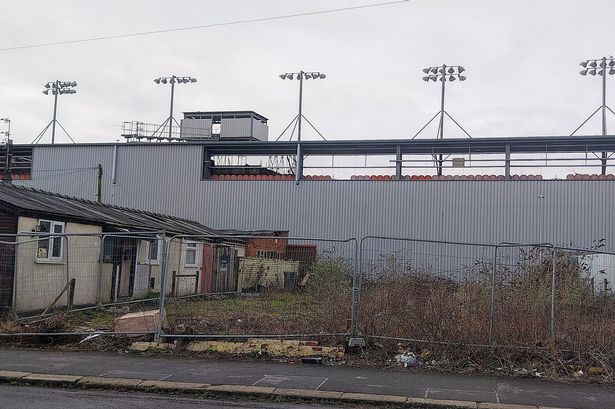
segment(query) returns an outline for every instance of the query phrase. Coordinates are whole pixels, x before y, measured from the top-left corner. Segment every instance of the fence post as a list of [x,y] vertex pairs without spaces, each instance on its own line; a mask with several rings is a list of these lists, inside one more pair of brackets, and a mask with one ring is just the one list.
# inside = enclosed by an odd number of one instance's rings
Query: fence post
[[[69,255],[69,243],[68,236],[61,236],[59,240],[65,240],[65,248],[64,248],[66,260],[66,285],[68,289],[70,286],[70,278]],[[66,303],[66,307],[67,311],[71,309],[71,296],[69,291],[67,291],[66,296],[67,298]],[[52,248],[54,238],[49,237],[49,244]]]
[[17,312],[17,286],[19,258],[19,251],[20,245],[19,236],[15,236],[14,239],[15,243],[14,254],[14,261],[12,291],[12,311],[15,321],[18,317]]
[[68,305],[68,310],[72,309],[74,301],[75,287],[76,283],[76,279],[72,278],[69,282],[68,293],[69,304]]
[[557,247],[553,246],[552,251],[553,256],[552,257],[552,271],[551,294],[551,305],[550,328],[550,333],[552,340],[555,338],[555,306],[556,300],[555,302],[556,292],[556,269],[557,259],[556,261],[557,255],[556,248]]
[[173,239],[167,241],[166,237],[166,233],[164,230],[162,233],[162,254],[161,267],[160,290],[159,321],[158,327],[155,336],[155,342],[159,342],[162,334],[162,330],[163,322],[165,318],[166,281],[167,270],[168,266],[168,252],[170,244]]
[[489,333],[489,344],[492,345],[494,344],[495,318],[496,290],[496,282],[497,260],[497,255],[499,244],[495,246],[492,272],[491,293],[490,318]]
[[359,336],[358,330],[359,316],[360,301],[362,281],[361,264],[362,250],[363,238],[359,241],[355,238],[353,238],[355,244],[352,293],[351,316],[351,332],[349,342],[349,347],[353,347],[357,346],[364,347],[366,346],[365,340]]
[[[97,283],[97,305],[100,309],[102,305],[102,289],[103,271],[103,267],[104,247],[106,235],[101,235],[101,242],[99,252],[98,278]],[[112,265],[113,267],[113,262]]]

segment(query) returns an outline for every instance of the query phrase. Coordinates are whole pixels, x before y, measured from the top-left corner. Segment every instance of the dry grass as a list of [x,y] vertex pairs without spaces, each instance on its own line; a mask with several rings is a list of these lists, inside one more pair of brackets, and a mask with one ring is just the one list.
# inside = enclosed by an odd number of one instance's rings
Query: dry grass
[[602,379],[612,381],[615,364],[615,298],[594,295],[592,284],[583,274],[583,267],[565,253],[556,254],[555,331],[551,334],[551,287],[553,258],[549,250],[535,249],[522,254],[515,264],[499,268],[495,297],[494,337],[490,337],[491,290],[491,270],[485,267],[477,280],[460,282],[436,278],[428,275],[386,277],[366,282],[363,289],[360,325],[364,333],[372,336],[372,346],[376,345],[384,353],[396,353],[399,341],[404,339],[404,347],[419,353],[429,350],[431,356],[448,368],[492,367],[507,370],[523,367],[555,376],[569,376],[580,370],[599,373]]
[[167,332],[174,334],[202,334],[225,335],[249,334],[262,335],[291,334],[313,334],[344,333],[347,329],[347,321],[350,317],[351,293],[350,289],[351,275],[349,267],[340,262],[326,261],[314,264],[310,271],[311,279],[307,288],[293,292],[273,291],[264,291],[255,295],[242,295],[230,298],[212,298],[196,300],[186,300],[176,299],[166,303],[167,317],[166,323]]

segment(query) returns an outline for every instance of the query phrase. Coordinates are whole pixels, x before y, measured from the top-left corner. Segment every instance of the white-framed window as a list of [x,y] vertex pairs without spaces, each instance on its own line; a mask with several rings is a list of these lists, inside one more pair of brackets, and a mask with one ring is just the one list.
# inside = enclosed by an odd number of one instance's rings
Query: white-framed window
[[186,247],[185,256],[185,263],[184,263],[186,267],[196,267],[197,265],[197,242],[192,241],[188,241],[184,243]]
[[[64,237],[52,237],[44,239],[39,239],[37,247],[37,254],[36,256],[37,260],[50,261],[62,260]],[[60,222],[48,220],[39,220],[37,229],[40,233],[57,234],[64,234],[65,222]]]
[[146,241],[146,262],[149,264],[153,264],[155,265],[160,264],[161,257],[162,241],[161,239],[153,239]]

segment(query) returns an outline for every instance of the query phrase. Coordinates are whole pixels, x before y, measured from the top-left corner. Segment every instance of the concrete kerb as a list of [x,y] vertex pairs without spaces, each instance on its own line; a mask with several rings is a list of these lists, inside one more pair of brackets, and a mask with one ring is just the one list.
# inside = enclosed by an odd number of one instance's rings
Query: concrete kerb
[[172,392],[193,393],[204,393],[210,385],[209,384],[186,382],[162,381],[150,380],[146,380],[138,385],[139,389],[144,389],[150,391],[157,391],[161,392],[166,391]]
[[207,392],[236,393],[240,394],[257,395],[268,395],[273,394],[276,388],[272,387],[255,386],[235,385],[212,385],[206,389]]
[[0,370],[0,380],[5,381],[12,381],[19,380],[27,376],[31,375],[31,373],[27,372],[12,371],[8,371]]
[[166,392],[199,394],[205,396],[234,396],[238,397],[279,398],[302,400],[330,402],[358,402],[376,405],[423,408],[505,409],[570,409],[540,406],[493,403],[483,403],[468,401],[426,399],[392,395],[367,394],[357,393],[300,389],[290,389],[270,387],[237,385],[211,385],[198,383],[148,380],[140,379],[34,373],[11,371],[0,371],[0,383],[33,384],[55,386],[65,386],[89,388],[135,390],[150,392]]
[[408,398],[404,396],[388,395],[373,394],[357,393],[343,393],[340,398],[342,400],[354,402],[364,402],[371,403],[375,402],[386,403],[391,403],[404,404],[408,402]]
[[49,374],[41,374],[33,373],[18,380],[28,383],[43,384],[48,385],[71,386],[75,386],[79,380],[83,378],[83,376],[73,375]]
[[113,389],[138,389],[136,388],[146,380],[141,379],[127,378],[98,377],[100,376],[86,376],[79,380],[77,383],[78,386],[93,387],[97,387]]
[[304,399],[334,400],[338,400],[342,397],[343,393],[341,392],[325,391],[305,389],[292,389],[278,388],[272,393],[275,395],[287,397],[294,397]]

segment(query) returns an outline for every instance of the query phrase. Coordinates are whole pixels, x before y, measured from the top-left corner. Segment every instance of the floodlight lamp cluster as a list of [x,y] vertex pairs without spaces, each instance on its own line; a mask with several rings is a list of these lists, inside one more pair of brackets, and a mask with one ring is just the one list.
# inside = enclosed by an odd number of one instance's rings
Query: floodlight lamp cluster
[[608,57],[610,58],[592,59],[584,61],[579,64],[583,69],[579,73],[580,75],[587,76],[588,74],[593,76],[598,75],[602,76],[608,73],[608,75],[615,75],[615,57]]
[[454,80],[465,81],[467,77],[461,74],[465,72],[465,68],[461,66],[448,66],[444,65],[436,67],[427,67],[422,70],[427,75],[423,77],[423,80],[427,82],[432,81],[456,81]]
[[155,84],[166,84],[168,83],[173,84],[178,83],[176,84],[189,83],[193,83],[197,82],[197,79],[193,77],[185,76],[180,77],[176,76],[173,76],[169,77],[162,77],[154,79]]
[[53,82],[49,82],[44,85],[45,89],[41,92],[46,95],[67,94],[75,94],[77,91],[71,88],[78,86],[75,81],[55,81]]
[[295,79],[299,80],[303,78],[307,80],[310,79],[325,79],[326,77],[327,76],[323,73],[317,72],[306,72],[300,71],[302,72],[294,73],[285,73],[278,76],[283,80],[286,79],[292,80]]

